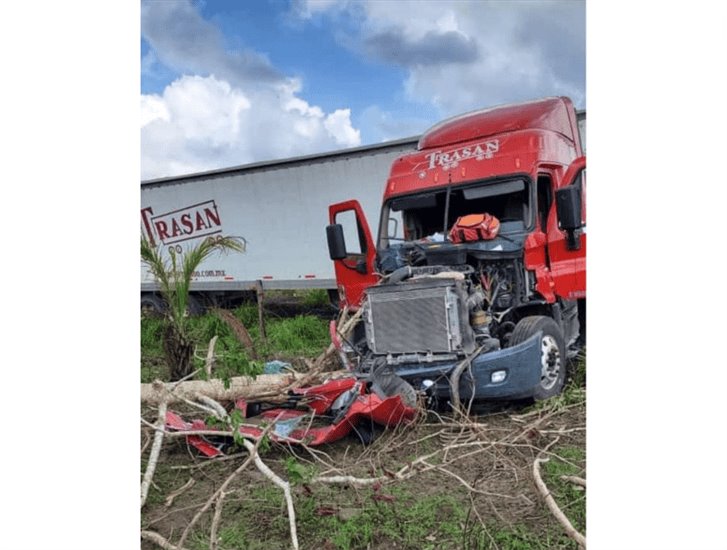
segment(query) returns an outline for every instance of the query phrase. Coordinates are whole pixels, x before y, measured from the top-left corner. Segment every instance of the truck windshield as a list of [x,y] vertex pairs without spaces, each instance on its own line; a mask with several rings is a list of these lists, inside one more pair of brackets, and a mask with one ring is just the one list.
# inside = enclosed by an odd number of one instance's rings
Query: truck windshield
[[[524,178],[493,183],[439,190],[395,198],[385,203],[382,213],[379,240],[380,248],[386,248],[392,244],[403,241],[430,240],[441,242],[459,217],[470,214],[488,213],[498,218],[501,223],[501,233],[523,231],[531,225],[531,203],[529,185]],[[445,229],[445,210],[447,219]]]

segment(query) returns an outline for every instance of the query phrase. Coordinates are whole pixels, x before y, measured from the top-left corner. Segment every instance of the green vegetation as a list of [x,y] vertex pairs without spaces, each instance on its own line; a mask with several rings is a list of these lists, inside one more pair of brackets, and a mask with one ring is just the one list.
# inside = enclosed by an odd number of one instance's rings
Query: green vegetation
[[[296,509],[299,540],[302,548],[324,547],[339,550],[352,550],[370,548],[398,548],[406,550],[495,550],[531,550],[574,549],[575,544],[559,531],[534,532],[525,525],[507,526],[490,521],[484,529],[469,507],[453,496],[436,494],[422,495],[397,487],[386,487],[379,490],[365,489],[352,493],[344,488],[329,488],[316,486],[308,495],[296,495]],[[281,492],[271,487],[251,488],[241,499],[230,499],[226,506],[226,517],[248,518],[244,521],[223,523],[219,533],[221,547],[229,550],[284,547],[289,539],[288,519],[282,511],[285,506]],[[202,550],[209,545],[209,527],[200,523],[199,529],[190,539],[190,547],[195,550]]]
[[162,297],[167,305],[164,321],[161,341],[163,346],[163,351],[171,380],[178,380],[191,373],[194,343],[189,333],[189,291],[193,275],[203,261],[216,253],[231,251],[244,252],[244,244],[240,239],[232,237],[206,238],[180,254],[171,246],[166,257],[161,246],[155,248],[142,234],[140,242],[141,262],[146,265],[158,283]]
[[[554,447],[553,452],[559,457],[551,456],[549,461],[542,465],[544,481],[560,508],[579,532],[585,533],[586,523],[586,493],[584,489],[568,481],[562,480],[560,476],[573,476],[584,477],[585,467],[585,451],[582,447],[570,446]],[[562,457],[565,461],[558,459]]]
[[[233,314],[245,325],[252,339],[260,359],[254,362],[248,352],[225,322],[212,313],[187,318],[186,327],[188,338],[196,352],[192,363],[194,367],[202,367],[209,342],[214,335],[218,336],[215,350],[217,357],[216,376],[223,379],[234,376],[260,374],[265,361],[273,359],[291,360],[301,356],[314,358],[329,344],[328,321],[312,315],[302,315],[290,318],[266,317],[267,341],[263,341],[259,333],[257,305],[244,305],[233,310]],[[171,375],[165,365],[164,348],[162,344],[165,324],[163,319],[151,317],[141,317],[141,382],[151,382],[154,378],[169,379]]]
[[329,305],[330,301],[328,293],[325,289],[315,289],[304,292],[302,296],[302,301],[304,306],[311,307],[323,307]]
[[[576,550],[577,545],[567,537],[536,494],[525,491],[534,504],[528,511],[509,511],[496,500],[474,495],[476,509],[465,490],[423,476],[374,489],[310,484],[310,479],[319,473],[320,465],[295,458],[269,441],[260,449],[266,463],[292,484],[300,547],[327,550],[350,550],[384,548],[428,550],[440,549],[485,550]],[[188,334],[195,350],[194,367],[202,367],[210,339],[217,335],[215,375],[224,379],[241,374],[258,374],[267,360],[278,359],[290,361],[300,356],[315,357],[329,344],[328,320],[311,315],[282,318],[272,313],[266,314],[267,340],[260,338],[257,304],[246,304],[231,311],[247,328],[259,357],[254,361],[227,324],[212,313],[186,319]],[[291,540],[283,493],[274,485],[258,479],[251,466],[236,483],[238,487],[227,494],[218,533],[220,550],[288,548]],[[232,460],[198,470],[177,470],[169,463],[189,464],[188,450],[181,438],[165,446],[168,461],[160,461],[141,521],[163,534],[173,533],[172,543],[200,505],[239,463]],[[551,450],[550,460],[541,466],[542,477],[558,503],[578,531],[585,534],[586,492],[560,476],[567,475],[585,477],[585,450],[579,442],[582,432],[575,431],[562,438]],[[170,378],[162,344],[166,324],[163,318],[141,318],[142,381]],[[530,409],[577,417],[568,427],[578,425],[585,398],[585,352],[573,363],[563,395],[537,404]],[[411,435],[412,440],[422,439],[414,448],[400,446],[396,461],[410,461],[442,444],[436,437],[423,438],[421,433]],[[210,510],[195,527],[184,546],[192,550],[208,549],[212,514]],[[164,505],[164,498],[184,484],[191,475],[198,482],[174,502],[174,515]],[[465,462],[458,473],[471,481],[478,463]],[[343,463],[352,457],[332,446],[324,449]],[[290,294],[297,300],[309,300],[311,308],[324,295],[315,292],[308,298]],[[504,521],[492,514],[487,499],[506,516]],[[441,463],[442,457],[437,455],[429,463]],[[533,458],[526,458],[528,472]],[[498,425],[495,415],[488,422]],[[433,432],[440,428],[419,428]]]

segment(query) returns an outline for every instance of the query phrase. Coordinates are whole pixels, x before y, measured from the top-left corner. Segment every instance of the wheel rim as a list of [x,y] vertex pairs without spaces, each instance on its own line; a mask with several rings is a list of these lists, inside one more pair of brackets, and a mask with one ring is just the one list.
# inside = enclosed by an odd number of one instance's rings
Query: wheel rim
[[556,339],[549,335],[544,335],[541,341],[541,387],[546,390],[553,388],[556,384],[558,380],[561,368],[561,355]]

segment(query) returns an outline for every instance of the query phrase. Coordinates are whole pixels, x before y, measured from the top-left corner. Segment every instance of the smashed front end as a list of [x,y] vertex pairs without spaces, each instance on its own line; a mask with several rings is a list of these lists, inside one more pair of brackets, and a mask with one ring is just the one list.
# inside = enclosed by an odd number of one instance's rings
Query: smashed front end
[[509,346],[508,337],[513,323],[506,321],[508,310],[523,298],[512,271],[522,267],[517,261],[508,261],[497,267],[476,271],[471,265],[406,267],[392,273],[384,283],[368,289],[362,311],[363,331],[359,330],[358,344],[353,350],[358,357],[357,370],[362,376],[382,370],[389,370],[407,381],[414,389],[427,395],[434,402],[445,405],[451,397],[453,373],[460,367],[458,397],[463,400],[512,399],[529,396],[541,380],[541,352],[540,339],[536,333],[524,342]]

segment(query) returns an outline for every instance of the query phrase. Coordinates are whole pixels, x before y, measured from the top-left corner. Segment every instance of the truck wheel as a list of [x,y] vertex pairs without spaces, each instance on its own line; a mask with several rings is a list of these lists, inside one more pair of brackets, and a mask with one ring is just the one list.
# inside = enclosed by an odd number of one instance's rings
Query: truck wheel
[[533,399],[538,400],[544,400],[559,394],[564,386],[566,371],[566,360],[564,340],[561,330],[553,319],[543,316],[529,316],[520,320],[516,326],[510,338],[509,347],[522,343],[535,334],[542,330],[541,347],[541,374],[540,383],[533,392]]
[[206,314],[206,307],[203,299],[197,295],[191,294],[188,297],[187,309],[189,316],[200,316]]
[[164,314],[166,307],[165,303],[162,298],[154,294],[141,294],[141,314],[148,317],[161,316]]

